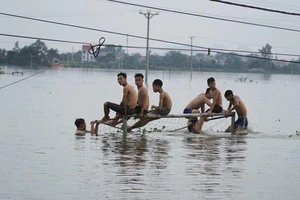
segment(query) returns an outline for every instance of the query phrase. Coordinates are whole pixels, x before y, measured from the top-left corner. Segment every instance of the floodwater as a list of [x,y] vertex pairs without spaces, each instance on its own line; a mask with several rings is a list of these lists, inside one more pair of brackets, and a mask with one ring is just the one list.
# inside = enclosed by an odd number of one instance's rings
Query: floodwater
[[[150,71],[148,79],[150,83],[157,78],[163,79],[163,87],[173,99],[172,114],[180,114],[188,102],[198,94],[205,91],[207,78],[212,76],[216,78],[217,86],[224,95],[225,90],[230,89],[244,101],[249,113],[249,124],[254,132],[243,136],[237,136],[222,132],[223,128],[229,125],[226,120],[220,127],[218,119],[210,123],[213,125],[205,126],[209,134],[203,135],[189,134],[184,130],[173,132],[154,132],[143,134],[136,131],[124,137],[121,132],[109,131],[102,126],[98,137],[88,135],[84,137],[74,137],[74,120],[79,117],[85,118],[87,122],[103,117],[103,103],[107,101],[120,102],[122,95],[122,88],[118,85],[116,74],[120,71],[90,69],[51,69],[28,79],[0,90],[0,121],[2,134],[0,144],[1,159],[0,176],[0,199],[138,199],[273,199],[299,199],[300,193],[299,187],[300,179],[300,136],[295,132],[299,130],[300,109],[299,100],[300,76],[282,75],[208,73],[194,72],[191,80],[189,72]],[[38,71],[18,69],[26,74],[22,77],[9,74],[0,75],[0,87],[33,74]],[[159,127],[163,124],[171,129],[177,127],[167,120],[161,119],[149,125]],[[158,103],[158,95],[149,87],[150,105]],[[122,70],[128,74],[128,83],[134,84],[133,76],[137,71]],[[173,119],[176,125],[186,121],[182,119]],[[249,77],[245,82],[237,81],[239,77]],[[228,102],[223,98],[223,107],[227,108]],[[5,68],[6,74],[15,70]],[[218,132],[213,129],[218,126]]]

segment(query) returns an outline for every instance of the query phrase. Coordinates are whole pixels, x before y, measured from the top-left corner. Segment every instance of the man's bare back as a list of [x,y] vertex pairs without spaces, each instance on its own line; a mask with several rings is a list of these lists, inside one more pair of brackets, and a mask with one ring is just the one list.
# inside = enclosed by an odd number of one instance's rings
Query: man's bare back
[[211,107],[211,105],[212,105],[210,101],[206,96],[204,93],[202,93],[200,94],[191,101],[186,107],[186,109],[199,109],[205,105],[206,104]]

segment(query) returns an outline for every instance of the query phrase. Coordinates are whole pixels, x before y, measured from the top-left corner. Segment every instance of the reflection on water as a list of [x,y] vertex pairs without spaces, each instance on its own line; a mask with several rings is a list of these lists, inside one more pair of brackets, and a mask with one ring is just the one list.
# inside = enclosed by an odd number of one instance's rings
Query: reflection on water
[[221,199],[225,196],[218,196],[221,194],[226,195],[226,197],[231,198],[236,196],[240,193],[239,189],[241,181],[239,181],[242,177],[244,172],[243,163],[246,157],[246,141],[242,138],[196,138],[186,138],[184,142],[188,151],[186,163],[187,168],[186,173],[188,176],[200,178],[194,183],[197,187],[198,190],[217,199]]

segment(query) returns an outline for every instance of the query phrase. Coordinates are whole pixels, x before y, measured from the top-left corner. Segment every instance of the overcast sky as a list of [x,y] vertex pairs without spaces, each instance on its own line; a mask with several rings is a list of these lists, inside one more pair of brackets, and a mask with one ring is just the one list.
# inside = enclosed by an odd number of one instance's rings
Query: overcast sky
[[[159,15],[152,18],[150,22],[150,37],[155,38],[190,44],[190,36],[195,36],[194,41],[194,45],[210,47],[256,51],[267,43],[273,46],[273,52],[283,53],[300,54],[300,32],[293,32],[227,22],[160,11]],[[139,10],[147,10],[143,8],[136,7],[109,2],[104,0],[5,0],[0,0],[0,12],[8,13],[27,16],[78,25],[136,35],[146,36],[146,19],[143,15],[139,14]],[[249,9],[211,2],[207,0],[124,0],[124,1],[177,10],[212,16],[283,27],[296,29],[300,29],[300,16],[293,16],[273,13]],[[110,34],[55,25],[45,23],[10,17],[0,15],[0,19],[1,33],[40,37],[95,43],[103,36],[106,38],[106,44],[115,44],[126,45],[127,38],[123,36],[118,36]],[[263,7],[300,13],[300,4],[299,0],[254,0],[232,0],[232,2],[248,4]],[[12,49],[16,41],[19,41],[21,47],[35,41],[23,39],[0,36],[0,48]],[[47,46],[51,48],[56,48],[61,52],[72,51],[72,46],[75,51],[82,49],[79,44],[65,44],[53,42],[46,42]],[[146,46],[146,40],[137,39],[129,37],[129,45],[142,46]],[[185,47],[150,41],[150,46],[184,48]],[[138,51],[130,49],[129,54]],[[163,53],[166,51],[153,51],[156,53]],[[138,50],[145,55],[145,50]]]

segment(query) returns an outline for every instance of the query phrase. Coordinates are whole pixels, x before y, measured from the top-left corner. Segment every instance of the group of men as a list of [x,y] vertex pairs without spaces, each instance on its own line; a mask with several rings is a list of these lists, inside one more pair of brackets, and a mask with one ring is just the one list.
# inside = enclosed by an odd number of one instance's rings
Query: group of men
[[[150,114],[164,116],[168,115],[172,108],[172,102],[171,98],[167,92],[162,89],[163,83],[160,79],[155,79],[152,84],[153,92],[159,93],[159,106],[152,105],[150,111],[148,111],[149,107],[149,95],[147,90],[144,86],[144,76],[139,73],[134,76],[136,85],[138,90],[137,94],[133,86],[127,83],[127,75],[124,73],[117,74],[118,82],[123,88],[123,96],[121,102],[118,104],[110,102],[104,102],[104,116],[101,120],[91,121],[91,131],[86,130],[86,125],[83,118],[76,119],[75,124],[77,128],[76,135],[85,135],[85,133],[90,133],[93,135],[97,135],[98,127],[100,123],[112,126],[116,126],[118,124],[123,122],[123,117],[128,118],[127,115],[136,115],[139,119],[136,123],[126,129],[129,133],[133,129],[141,127],[153,120],[158,119],[154,117],[146,117]],[[222,105],[222,99],[221,92],[216,87],[215,79],[211,77],[207,81],[208,87],[205,93],[201,93],[190,102],[185,108],[183,112],[184,114],[193,113],[205,113],[205,105],[211,108],[206,110],[207,114],[200,117],[199,121],[197,117],[192,117],[188,119],[188,131],[195,133],[201,133],[203,123],[209,119],[206,117],[213,113],[219,113],[224,112],[227,117],[231,111],[236,110],[239,119],[235,123],[234,129],[238,131],[242,129],[246,129],[248,125],[247,116],[247,110],[244,104],[238,96],[234,95],[230,89],[225,92],[225,98],[230,102],[227,110],[223,110]],[[113,118],[109,118],[110,110],[116,111],[116,116]],[[225,131],[230,131],[229,128]]]
[[[207,115],[200,116],[200,120],[196,117],[189,118],[188,123],[188,131],[195,133],[201,133],[202,127],[205,121],[209,121],[208,116],[212,113],[219,113],[224,112],[226,118],[234,110],[237,112],[238,118],[234,125],[234,131],[237,132],[241,131],[243,129],[247,129],[248,125],[247,113],[247,109],[242,101],[238,96],[233,94],[232,90],[227,90],[223,96],[229,101],[229,105],[227,109],[228,110],[224,110],[222,106],[222,96],[220,90],[216,88],[216,83],[215,78],[211,77],[207,79],[208,88],[207,88],[205,93],[201,93],[190,102],[188,104],[185,108],[183,112],[184,114],[193,113],[205,113],[205,104],[210,108],[206,110]],[[231,127],[229,127],[224,131],[231,132]],[[210,101],[212,98],[212,102]]]
[[[120,104],[109,102],[104,102],[104,117],[100,120],[96,120],[92,125],[91,121],[91,129],[94,130],[98,129],[98,125],[101,123],[111,126],[115,126],[118,124],[123,122],[123,117],[136,114],[140,118],[137,122],[131,126],[128,127],[127,130],[129,132],[133,129],[141,127],[145,125],[151,121],[156,119],[158,119],[154,117],[150,118],[144,116],[150,114],[164,116],[169,114],[172,108],[172,102],[171,98],[167,92],[162,89],[163,83],[160,79],[155,79],[152,84],[153,92],[159,93],[159,104],[156,106],[152,104],[150,112],[148,111],[149,107],[149,95],[147,90],[144,86],[144,76],[139,73],[134,76],[136,85],[138,90],[137,94],[133,86],[127,83],[127,75],[124,73],[117,74],[118,82],[123,88],[123,96]],[[94,132],[86,131],[86,127],[84,122],[80,124],[77,122],[78,118],[75,122],[77,128],[76,135],[85,135],[84,131],[88,133],[94,134]],[[111,119],[109,115],[111,109],[116,112],[116,116]],[[79,120],[83,120],[81,118]]]

